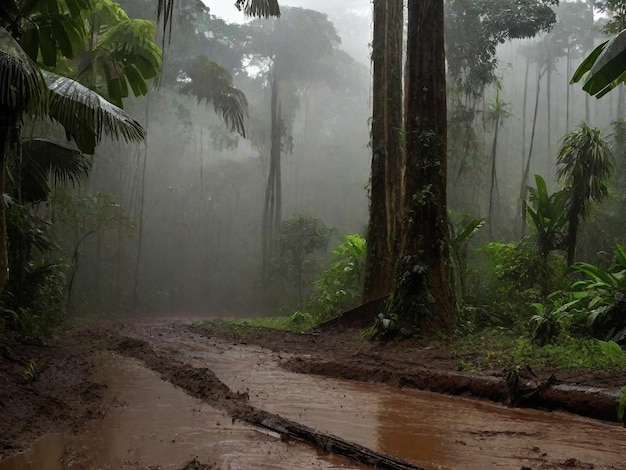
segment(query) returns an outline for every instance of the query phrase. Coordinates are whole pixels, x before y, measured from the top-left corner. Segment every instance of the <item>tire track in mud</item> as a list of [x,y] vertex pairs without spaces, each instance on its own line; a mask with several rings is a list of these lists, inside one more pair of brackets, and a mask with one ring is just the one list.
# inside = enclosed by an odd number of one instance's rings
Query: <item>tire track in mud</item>
[[171,358],[168,354],[157,352],[147,341],[116,334],[108,338],[109,348],[125,356],[132,357],[141,361],[149,368],[159,373],[163,379],[185,390],[189,395],[202,400],[210,405],[227,413],[235,420],[243,421],[279,434],[283,440],[295,439],[313,446],[321,452],[341,455],[355,462],[375,468],[394,470],[424,470],[423,468],[402,460],[385,455],[363,446],[348,441],[327,433],[323,433],[294,421],[249,405],[248,393],[232,392],[209,368],[197,368]]

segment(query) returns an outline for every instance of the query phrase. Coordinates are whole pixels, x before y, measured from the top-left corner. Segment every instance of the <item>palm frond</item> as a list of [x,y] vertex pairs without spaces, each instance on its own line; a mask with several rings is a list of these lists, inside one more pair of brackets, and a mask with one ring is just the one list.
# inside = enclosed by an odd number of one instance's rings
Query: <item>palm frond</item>
[[247,16],[256,17],[279,17],[281,16],[279,5],[277,0],[237,0],[235,5],[239,10],[244,12]]
[[0,27],[0,105],[15,111],[18,115],[26,111],[35,116],[40,116],[44,114],[47,106],[48,91],[46,84],[39,68],[28,56],[17,42],[5,28]]
[[[78,150],[69,148],[44,139],[31,139],[22,141],[22,161],[37,169],[43,170],[44,174],[42,176],[46,177],[51,176],[54,184],[65,184],[78,185],[82,179],[87,177],[91,168],[91,160]],[[24,171],[30,171],[24,167],[22,169],[24,178]]]
[[225,89],[217,96],[213,98],[215,112],[220,114],[228,127],[233,131],[235,131],[245,138],[244,120],[247,116],[248,103],[244,93],[233,87]]
[[181,85],[181,89],[184,93],[195,96],[199,102],[205,101],[207,105],[212,102],[216,113],[220,115],[230,129],[245,137],[244,121],[248,114],[248,104],[245,94],[232,85],[232,77],[228,71],[204,56],[198,56],[189,69],[186,76]]
[[58,122],[65,128],[68,138],[73,138],[81,151],[88,154],[94,154],[95,146],[105,134],[117,139],[122,139],[128,142],[139,142],[145,138],[145,131],[141,124],[124,111],[111,103],[98,94],[72,79],[46,73],[46,78],[51,94],[49,114],[52,119]]

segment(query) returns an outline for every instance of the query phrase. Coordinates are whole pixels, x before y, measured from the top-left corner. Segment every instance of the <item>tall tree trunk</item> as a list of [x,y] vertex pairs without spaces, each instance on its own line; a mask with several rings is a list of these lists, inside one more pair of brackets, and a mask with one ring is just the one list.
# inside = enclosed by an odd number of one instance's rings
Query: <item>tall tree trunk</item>
[[518,218],[521,224],[520,229],[521,237],[525,236],[526,224],[526,200],[527,188],[534,142],[538,112],[541,79],[545,70],[539,72],[537,83],[536,97],[535,104],[529,149],[525,167],[521,182],[518,203]]
[[548,152],[547,154],[550,159],[552,158],[551,147],[552,130],[551,129],[551,85],[552,67],[551,58],[547,65],[546,83],[547,117],[547,142],[548,146],[547,148]]
[[566,243],[567,247],[567,265],[570,266],[574,264],[576,254],[577,234],[579,223],[579,216],[582,204],[577,197],[575,198],[570,207],[568,217],[568,225],[566,237],[567,237]]
[[392,294],[387,307],[387,314],[396,315],[400,326],[416,328],[425,333],[453,326],[455,319],[455,300],[449,271],[449,230],[446,199],[447,157],[447,128],[444,35],[444,10],[443,0],[408,0],[408,26],[407,55],[410,59],[406,88],[406,106],[407,112],[405,120],[406,140],[406,192],[405,197],[406,217],[402,232],[402,249],[396,272]]
[[[8,279],[9,270],[8,261],[8,243],[6,217],[6,207],[3,196],[6,191],[6,171],[7,153],[9,144],[10,124],[3,122],[6,118],[8,122],[8,116],[3,114],[0,118],[0,150],[0,294],[2,294],[6,286]],[[0,108],[0,110],[5,111],[5,109]]]
[[525,75],[523,96],[522,117],[522,148],[521,171],[522,175],[524,171],[524,165],[526,153],[526,128],[527,108],[528,86],[529,73],[530,63],[530,56],[526,57]]
[[567,71],[565,89],[566,87],[566,121],[565,134],[569,133],[570,108],[570,79],[572,75],[571,68],[571,45],[569,42],[569,38],[568,36],[567,57],[566,55],[567,61],[566,69]]
[[276,77],[273,75],[271,85],[271,102],[270,106],[271,120],[271,138],[270,161],[268,177],[265,194],[263,218],[262,219],[262,265],[264,272],[268,267],[275,235],[280,226],[281,212],[281,192],[280,188],[281,184],[280,164],[281,150],[281,126],[280,107],[278,97],[278,83]]
[[[144,152],[142,164],[139,199],[138,202],[139,207],[138,214],[138,234],[137,249],[134,270],[134,284],[131,308],[133,313],[137,313],[137,309],[140,290],[140,271],[142,251],[144,219],[144,211],[145,185],[147,169],[148,147],[148,140],[147,137],[144,141]],[[149,106],[150,102],[149,95],[146,102],[145,119],[145,127],[147,135],[149,124]]]
[[496,191],[497,181],[496,164],[497,150],[498,134],[500,122],[500,115],[498,114],[495,121],[494,128],[494,136],[491,154],[491,174],[490,183],[489,204],[489,208],[488,212],[489,216],[489,235],[492,239],[493,231],[493,227],[495,223],[495,207],[496,203],[494,198]]
[[370,205],[370,217],[367,236],[367,250],[363,300],[366,302],[390,293],[395,264],[399,251],[399,234],[402,218],[402,181],[403,155],[402,134],[402,48],[403,26],[403,2],[399,0],[374,0],[374,33],[372,57],[374,74],[373,83],[373,108],[371,136],[372,140],[372,153]]

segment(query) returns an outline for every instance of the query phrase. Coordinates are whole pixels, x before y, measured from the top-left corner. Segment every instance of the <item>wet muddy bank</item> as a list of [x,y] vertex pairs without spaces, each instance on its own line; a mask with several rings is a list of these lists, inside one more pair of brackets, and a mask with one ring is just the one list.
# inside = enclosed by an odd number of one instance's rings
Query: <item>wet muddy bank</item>
[[566,371],[537,371],[536,375],[529,369],[521,369],[516,388],[511,390],[506,381],[506,371],[489,371],[482,373],[465,373],[457,371],[459,357],[444,349],[436,348],[423,348],[411,341],[397,341],[387,344],[367,342],[359,339],[358,330],[340,330],[332,332],[310,333],[298,333],[252,328],[236,334],[215,328],[190,325],[189,330],[210,340],[212,336],[243,344],[253,344],[278,352],[291,354],[295,356],[282,361],[282,365],[293,372],[384,384],[458,396],[477,398],[518,407],[534,408],[547,411],[562,410],[595,419],[612,422],[618,422],[617,412],[621,386],[626,385],[626,373],[622,372],[611,375],[597,375],[590,371],[574,373]]
[[101,402],[102,387],[89,379],[93,366],[86,349],[60,341],[43,346],[24,345],[10,342],[0,345],[0,460],[7,456],[24,450],[29,447],[42,435],[52,432],[71,432],[80,428],[84,423],[101,417],[104,412]]
[[332,361],[320,361],[310,358],[295,357],[285,361],[282,366],[296,373],[312,374],[368,382],[377,382],[399,387],[404,387],[451,395],[484,399],[513,406],[533,408],[548,411],[561,410],[596,419],[613,422],[617,422],[619,391],[593,387],[559,384],[549,379],[545,381],[521,379],[513,397],[504,377],[473,375],[449,371],[440,371],[424,368],[413,368],[409,371],[395,370],[390,364],[385,366],[366,364],[362,362],[358,364]]

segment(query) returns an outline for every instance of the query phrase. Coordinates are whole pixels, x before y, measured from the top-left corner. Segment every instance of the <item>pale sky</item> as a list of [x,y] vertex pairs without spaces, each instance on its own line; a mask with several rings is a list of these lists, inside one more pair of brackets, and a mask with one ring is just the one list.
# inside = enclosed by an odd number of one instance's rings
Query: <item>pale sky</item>
[[[369,50],[368,45],[371,40],[371,0],[352,0],[340,2],[336,0],[279,0],[280,6],[300,7],[319,11],[328,15],[329,19],[333,22],[338,33],[342,40],[342,48],[356,59],[366,64],[369,64]],[[212,14],[228,22],[237,23],[242,23],[246,21],[245,15],[234,6],[236,0],[202,0],[210,9]]]

